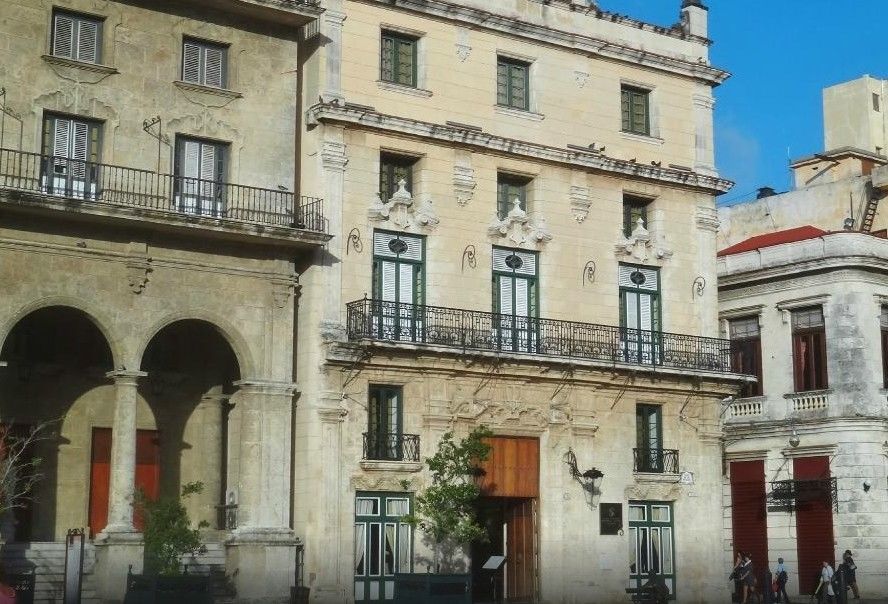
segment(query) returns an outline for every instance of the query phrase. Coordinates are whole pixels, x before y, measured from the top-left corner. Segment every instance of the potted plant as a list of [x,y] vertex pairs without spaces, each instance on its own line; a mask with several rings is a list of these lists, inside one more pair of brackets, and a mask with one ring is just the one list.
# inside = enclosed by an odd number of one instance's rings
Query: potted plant
[[149,500],[141,491],[136,494],[136,506],[142,515],[144,523],[143,535],[144,541],[144,575],[129,575],[125,603],[130,604],[142,604],[178,601],[187,601],[191,604],[212,604],[209,577],[182,573],[181,557],[187,554],[196,555],[207,551],[200,538],[199,530],[209,525],[203,520],[196,528],[192,527],[184,502],[188,497],[203,491],[203,483],[195,482],[183,485],[180,495]]
[[[486,539],[486,532],[477,520],[475,505],[481,493],[476,479],[484,473],[478,466],[490,455],[490,446],[483,440],[493,434],[484,426],[479,426],[461,440],[455,441],[453,432],[449,431],[442,436],[436,454],[426,459],[431,475],[431,484],[416,496],[414,513],[406,520],[425,533],[432,549],[435,574],[415,575],[402,575],[396,579],[396,597],[401,601],[430,602],[431,583],[464,584],[466,601],[471,598],[470,573],[457,572],[456,559],[465,560],[465,547],[474,542]],[[457,589],[439,589],[433,591],[452,595]]]

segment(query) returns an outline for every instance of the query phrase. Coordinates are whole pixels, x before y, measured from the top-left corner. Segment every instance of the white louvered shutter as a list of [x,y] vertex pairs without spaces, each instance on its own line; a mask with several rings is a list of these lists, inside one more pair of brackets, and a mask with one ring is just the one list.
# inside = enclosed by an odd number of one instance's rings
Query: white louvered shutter
[[183,64],[182,77],[183,81],[197,84],[201,84],[201,47],[195,44],[186,41],[183,46]]
[[631,292],[626,292],[624,296],[625,303],[625,307],[624,311],[625,315],[625,326],[630,329],[639,329],[638,313],[639,295]]
[[529,299],[530,285],[527,279],[516,278],[514,281],[515,283],[515,309],[514,314],[519,317],[529,317]]
[[73,18],[59,14],[55,15],[53,37],[53,55],[68,58],[74,58],[74,47],[75,49],[74,37],[75,23]]
[[410,264],[399,264],[398,302],[405,304],[414,304],[415,285],[414,278],[414,267]]
[[395,262],[387,261],[380,261],[381,269],[381,294],[383,302],[393,302],[397,301],[396,270],[397,266]]
[[97,63],[98,59],[99,29],[99,24],[93,21],[79,20],[77,24],[78,25],[77,48],[77,59],[84,62]]
[[499,312],[508,315],[512,315],[515,309],[514,305],[513,290],[513,278],[502,276],[498,276],[499,288]]
[[71,177],[82,180],[86,178],[86,163],[88,159],[89,147],[89,126],[82,122],[72,121],[73,138],[71,149]]
[[224,83],[223,67],[224,63],[224,49],[208,47],[204,49],[205,63],[205,72],[204,85],[215,87],[222,88]]
[[648,331],[652,330],[653,324],[653,316],[652,299],[649,294],[642,294],[639,296],[640,302],[640,321],[639,328]]
[[71,120],[66,119],[54,118],[53,139],[53,156],[61,158],[65,158],[69,157],[70,143]]

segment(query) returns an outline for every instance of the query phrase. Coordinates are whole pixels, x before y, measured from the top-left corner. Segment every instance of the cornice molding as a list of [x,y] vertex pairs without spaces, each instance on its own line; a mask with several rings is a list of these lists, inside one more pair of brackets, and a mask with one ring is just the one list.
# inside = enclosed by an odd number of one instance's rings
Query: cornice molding
[[370,107],[333,103],[318,103],[309,108],[305,114],[308,125],[323,123],[343,124],[406,135],[410,135],[429,140],[473,147],[479,149],[563,164],[572,167],[649,180],[665,185],[683,187],[718,195],[729,191],[734,183],[728,180],[695,172],[645,165],[609,157],[600,153],[560,148],[508,138],[450,124],[437,124],[381,113]]
[[[612,41],[517,20],[507,15],[494,13],[470,7],[457,5],[443,0],[360,0],[366,3],[419,13],[453,21],[474,28],[490,30],[565,48],[601,58],[629,63],[702,81],[714,86],[720,85],[730,77],[729,72],[713,67],[703,59],[699,62],[651,52],[643,48],[636,48]],[[708,41],[700,38],[687,36],[685,41],[706,46]]]

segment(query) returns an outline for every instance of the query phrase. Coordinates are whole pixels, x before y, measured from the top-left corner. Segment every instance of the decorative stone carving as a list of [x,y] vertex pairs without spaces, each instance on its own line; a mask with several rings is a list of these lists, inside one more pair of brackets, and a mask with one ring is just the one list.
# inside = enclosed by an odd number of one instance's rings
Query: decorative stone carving
[[653,236],[645,227],[643,218],[639,217],[636,223],[636,227],[632,232],[629,238],[625,238],[615,246],[616,256],[629,256],[641,262],[646,262],[652,254],[659,260],[664,260],[670,258],[673,254],[673,250],[666,247],[664,242],[661,237]]
[[145,288],[149,280],[149,273],[153,270],[151,266],[151,258],[146,257],[142,258],[133,258],[127,261],[126,266],[128,282],[131,290],[134,294],[140,294]]
[[455,45],[457,56],[460,62],[465,62],[470,55],[473,48],[467,44],[458,43]]
[[516,245],[520,245],[529,242],[537,244],[543,244],[552,240],[552,235],[547,228],[545,221],[542,217],[538,217],[534,220],[530,219],[527,214],[520,206],[520,199],[516,196],[512,203],[512,208],[504,219],[496,218],[488,229],[489,235],[499,238],[506,238]]
[[628,486],[625,490],[625,497],[630,500],[667,501],[674,501],[678,499],[682,492],[682,487],[676,482],[671,483],[641,483]]
[[580,88],[584,88],[587,82],[590,75],[589,73],[577,70],[574,73],[574,77],[576,85]]
[[588,216],[591,206],[591,201],[588,188],[580,186],[571,186],[570,193],[570,203],[574,218],[578,223],[582,223]]
[[718,213],[715,208],[704,206],[697,206],[696,213],[696,225],[702,230],[717,232],[720,225],[718,217]]
[[465,206],[473,198],[476,185],[473,168],[469,166],[455,165],[454,170],[453,181],[454,189],[458,205]]
[[299,277],[296,273],[287,278],[277,278],[272,280],[272,297],[275,307],[280,309],[285,307],[292,294],[297,296],[301,288],[299,281]]
[[419,480],[416,478],[402,478],[394,476],[384,475],[366,475],[362,474],[352,476],[351,481],[352,488],[359,491],[376,491],[399,492],[415,492],[419,490]]
[[324,141],[321,153],[322,164],[324,169],[333,170],[344,171],[348,161],[346,153],[346,146],[344,143],[335,141]]
[[433,229],[440,221],[432,206],[432,201],[428,198],[418,204],[414,204],[413,198],[410,192],[406,190],[406,181],[402,179],[398,183],[398,188],[389,201],[384,203],[378,193],[367,214],[371,220],[379,222],[388,221],[399,228],[405,230],[412,228],[424,228]]

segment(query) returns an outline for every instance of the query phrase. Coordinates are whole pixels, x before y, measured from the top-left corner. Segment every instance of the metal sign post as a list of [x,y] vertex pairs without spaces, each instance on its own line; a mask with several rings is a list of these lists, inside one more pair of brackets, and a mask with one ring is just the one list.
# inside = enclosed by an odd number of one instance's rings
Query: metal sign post
[[81,600],[82,577],[84,545],[85,540],[84,529],[68,529],[66,539],[65,560],[64,591],[63,604],[80,604]]

